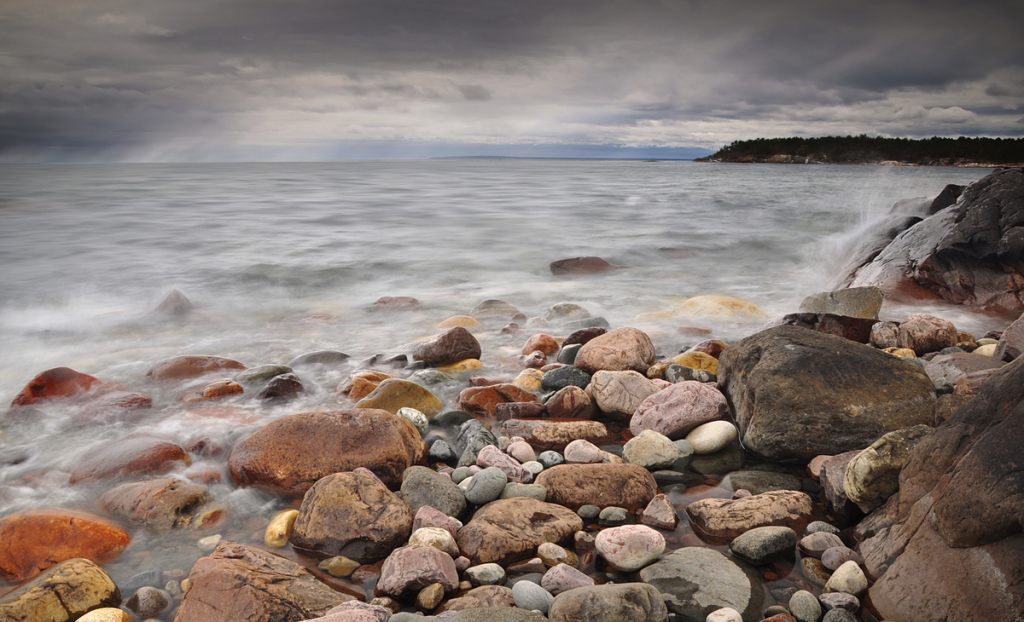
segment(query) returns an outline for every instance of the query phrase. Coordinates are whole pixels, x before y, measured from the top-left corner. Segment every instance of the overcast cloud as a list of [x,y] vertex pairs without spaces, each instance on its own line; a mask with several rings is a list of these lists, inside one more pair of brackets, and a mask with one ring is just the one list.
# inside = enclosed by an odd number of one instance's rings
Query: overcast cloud
[[492,0],[5,0],[0,6],[0,161],[119,159],[133,160],[302,159],[487,154],[538,155],[634,153],[694,155],[684,148],[715,149],[734,140],[762,136],[861,134],[914,137],[973,135],[1016,137],[1024,135],[1024,46],[1019,42],[1024,3],[902,2],[670,1],[656,2]]

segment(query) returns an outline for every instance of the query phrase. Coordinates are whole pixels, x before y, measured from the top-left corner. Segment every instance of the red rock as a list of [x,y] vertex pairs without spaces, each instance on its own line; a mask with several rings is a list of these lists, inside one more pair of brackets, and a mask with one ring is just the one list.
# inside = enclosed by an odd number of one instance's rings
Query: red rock
[[187,404],[223,399],[232,396],[242,394],[244,391],[242,385],[232,380],[225,379],[208,384],[200,389],[186,393],[180,401]]
[[25,406],[35,404],[43,400],[58,398],[67,398],[97,389],[111,389],[114,385],[87,374],[81,373],[66,367],[59,367],[42,372],[30,381],[11,403],[11,407]]
[[124,530],[103,518],[82,512],[59,509],[22,511],[0,519],[0,580],[18,583],[24,581],[63,561],[75,558],[84,558],[99,564],[103,564],[116,558],[131,542],[131,538]]
[[187,466],[191,461],[186,451],[180,446],[164,439],[144,436],[124,439],[108,444],[96,455],[83,461],[75,470],[70,477],[71,484],[90,480],[164,474],[177,467],[181,463]]
[[615,371],[635,370],[643,375],[655,360],[655,349],[649,337],[643,332],[634,328],[620,328],[594,338],[580,348],[575,361],[575,366],[590,374],[600,370]]
[[556,418],[583,419],[593,419],[597,413],[591,397],[584,390],[577,386],[571,385],[558,390],[544,405],[551,417]]
[[440,583],[447,594],[458,590],[458,576],[453,559],[449,555],[430,546],[422,545],[410,545],[395,550],[385,561],[381,568],[381,574],[375,589],[376,596],[390,596],[400,600],[414,594],[423,588],[434,583]]
[[568,275],[589,274],[622,269],[622,267],[615,266],[598,257],[574,257],[555,261],[550,264],[550,269],[553,275]]
[[479,417],[485,417],[496,418],[497,414],[496,408],[498,404],[513,402],[540,402],[534,394],[511,384],[501,384],[483,387],[472,387],[462,390],[457,399],[460,408]]
[[563,340],[562,347],[577,344],[585,344],[594,338],[606,334],[607,330],[602,327],[589,327],[575,331]]
[[559,349],[559,343],[551,336],[546,334],[540,333],[529,338],[522,349],[522,354],[527,355],[539,351],[546,355],[555,354]]
[[618,464],[600,463],[596,464],[563,464],[546,469],[537,476],[535,483],[543,485],[548,491],[548,501],[576,510],[585,505],[595,505],[602,508],[612,506],[622,507],[631,510],[645,508],[659,491],[657,484],[649,471],[639,465],[626,463]]
[[691,347],[686,351],[691,352],[699,352],[707,354],[717,359],[726,348],[728,347],[726,343],[720,340],[711,339],[703,341]]
[[377,565],[369,564],[364,564],[356,569],[349,578],[353,584],[363,585],[372,581],[376,581],[380,577],[381,569]]
[[421,361],[429,366],[438,367],[453,364],[468,359],[479,359],[482,351],[479,342],[465,327],[454,327],[434,338],[421,343],[414,349],[413,356],[414,360]]
[[163,360],[157,363],[147,372],[146,376],[157,381],[176,381],[196,378],[206,374],[226,370],[241,370],[246,369],[245,365],[234,360],[212,356],[178,356]]

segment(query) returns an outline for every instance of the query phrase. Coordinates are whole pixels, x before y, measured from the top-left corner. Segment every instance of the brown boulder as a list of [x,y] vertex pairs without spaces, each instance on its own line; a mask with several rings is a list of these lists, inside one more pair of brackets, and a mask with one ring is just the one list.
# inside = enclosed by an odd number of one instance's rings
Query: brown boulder
[[452,599],[443,604],[441,608],[434,613],[462,611],[468,609],[502,607],[514,607],[515,604],[511,588],[497,585],[485,585],[470,590],[457,598]]
[[795,491],[770,491],[737,499],[703,499],[689,504],[686,510],[694,529],[713,540],[730,540],[753,528],[768,526],[781,526],[788,527],[799,533],[813,520],[813,504],[811,499],[806,493]]
[[211,498],[204,487],[174,478],[163,478],[123,484],[104,492],[99,501],[103,508],[111,513],[158,530],[167,530],[192,524],[198,509]]
[[48,399],[71,397],[92,390],[113,388],[113,384],[99,379],[87,374],[81,373],[66,367],[59,367],[42,372],[32,379],[14,399],[11,403],[11,407],[26,406]]
[[899,325],[897,338],[899,347],[911,349],[919,356],[929,352],[936,352],[948,347],[956,346],[958,333],[954,325],[947,320],[926,314],[917,314],[909,317]]
[[130,544],[131,538],[124,530],[105,519],[82,512],[57,509],[23,511],[0,519],[0,580],[17,583],[33,577],[60,562],[74,558],[85,558],[100,564],[113,560]]
[[551,418],[588,419],[593,419],[596,413],[594,405],[591,398],[584,389],[574,385],[570,385],[559,390],[548,399],[544,406]]
[[614,330],[590,340],[580,348],[575,361],[575,366],[590,374],[600,370],[615,371],[635,370],[643,375],[654,362],[656,354],[654,346],[647,334],[637,329],[628,327]]
[[375,589],[376,596],[388,596],[398,599],[410,597],[423,588],[436,583],[440,584],[446,593],[451,593],[458,589],[458,575],[454,561],[451,556],[431,546],[425,545],[410,545],[395,550],[387,558],[381,567],[381,573]]
[[293,547],[324,557],[343,556],[365,563],[371,563],[385,557],[394,549],[406,541],[411,531],[413,515],[408,506],[374,477],[360,473],[345,472],[329,475],[319,480],[307,491],[300,507],[291,540]]
[[210,373],[226,370],[244,370],[246,366],[234,360],[212,356],[178,356],[163,360],[157,363],[147,372],[146,376],[157,381],[176,381],[192,379]]
[[497,418],[497,406],[504,403],[527,402],[539,402],[536,396],[532,393],[512,384],[499,384],[490,386],[470,387],[460,392],[457,401],[461,409],[480,417]]
[[442,402],[432,393],[427,389],[413,382],[395,378],[388,378],[379,383],[373,391],[356,404],[356,408],[381,409],[396,414],[402,407],[409,407],[420,411],[429,418],[440,412],[443,408]]
[[297,622],[323,615],[333,607],[354,597],[330,589],[298,564],[259,549],[223,540],[210,556],[199,559],[193,567],[189,576],[190,583],[174,619],[178,622],[190,622],[204,620],[223,622]]
[[560,593],[551,604],[548,613],[548,619],[552,622],[573,622],[580,621],[609,622],[666,622],[670,619],[662,593],[654,586],[647,583],[621,583],[580,587]]
[[192,464],[188,454],[182,447],[168,440],[153,437],[141,436],[113,442],[102,448],[97,455],[85,460],[75,469],[70,478],[70,484],[92,480],[164,474],[179,466]]
[[612,506],[635,510],[644,508],[659,491],[657,484],[649,471],[639,465],[626,463],[618,464],[563,464],[546,469],[537,476],[536,483],[544,486],[548,490],[547,500],[576,510],[585,505],[595,505],[602,508]]
[[605,260],[598,257],[588,256],[563,259],[551,262],[550,269],[553,275],[568,275],[589,274],[622,269],[622,267],[612,265]]
[[68,622],[79,619],[90,610],[106,607],[117,607],[121,602],[121,595],[113,580],[98,566],[86,559],[70,559],[57,565],[35,580],[0,598],[0,620],[7,622]]
[[529,444],[540,448],[562,450],[571,442],[575,440],[586,440],[596,445],[605,444],[613,439],[605,425],[599,422],[586,420],[526,419],[510,419],[503,422],[500,426],[500,431],[503,435],[511,437],[520,435]]
[[505,566],[513,562],[533,557],[538,546],[546,542],[558,543],[567,541],[577,531],[583,529],[583,521],[578,515],[562,506],[527,498],[512,498],[494,501],[477,510],[471,521],[459,530],[457,540],[460,550],[474,565],[493,562]]
[[457,363],[466,359],[479,359],[482,352],[479,342],[465,327],[454,327],[438,336],[420,344],[413,351],[413,360],[422,361],[429,366],[437,367]]
[[236,445],[229,456],[228,465],[232,479],[240,486],[253,486],[271,493],[295,497],[302,495],[319,479],[330,474],[365,467],[374,472],[390,488],[399,488],[403,471],[413,464],[426,464],[427,447],[415,426],[407,420],[382,410],[370,409],[353,409],[334,412],[313,412],[287,416],[270,423]]

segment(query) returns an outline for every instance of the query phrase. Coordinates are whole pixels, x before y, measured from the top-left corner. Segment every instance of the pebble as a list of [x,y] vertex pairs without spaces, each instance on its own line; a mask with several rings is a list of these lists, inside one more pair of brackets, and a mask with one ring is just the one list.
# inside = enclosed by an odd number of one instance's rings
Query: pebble
[[865,592],[868,588],[868,582],[861,568],[856,562],[851,560],[846,562],[836,569],[823,588],[823,592],[843,592],[858,596]]
[[820,558],[823,552],[831,548],[844,546],[844,543],[838,535],[832,533],[822,532],[817,532],[803,537],[799,542],[799,546],[803,554],[817,558]]
[[793,549],[797,542],[797,536],[794,530],[787,527],[765,526],[748,530],[730,542],[730,549],[734,554],[755,565],[762,565],[780,553]]
[[506,450],[505,450],[507,454],[521,463],[523,463],[536,460],[536,456],[532,447],[524,441],[520,440],[510,443]]
[[591,586],[595,584],[594,579],[575,568],[562,563],[553,567],[546,572],[542,578],[540,586],[555,595],[565,591],[579,587]]
[[678,450],[674,443],[666,436],[653,430],[647,429],[625,443],[622,450],[622,457],[625,462],[636,464],[648,469],[653,470],[672,467],[679,456]]
[[466,501],[476,505],[483,505],[500,497],[508,480],[506,474],[500,469],[496,467],[487,467],[472,477],[465,491]]
[[145,586],[138,589],[124,604],[124,606],[142,618],[149,618],[158,616],[168,605],[170,601],[170,595],[165,592],[154,587]]
[[624,525],[633,521],[633,516],[629,511],[620,507],[610,506],[601,510],[598,516],[599,524],[603,526],[611,526]]
[[823,587],[830,578],[831,574],[822,564],[820,560],[812,557],[803,557],[800,561],[801,570],[804,577],[814,585],[818,587]]
[[362,565],[358,562],[343,556],[336,556],[324,560],[319,563],[318,568],[326,571],[332,576],[342,578],[350,576],[355,570]]
[[272,547],[279,548],[283,547],[287,544],[293,530],[295,522],[299,514],[298,510],[293,509],[284,511],[278,514],[272,519],[265,532],[264,539],[265,544]]
[[586,464],[603,462],[602,451],[597,446],[590,442],[582,439],[578,439],[571,442],[565,447],[564,454],[565,463],[579,463]]
[[504,569],[499,565],[495,563],[487,563],[467,568],[464,572],[464,577],[472,583],[475,588],[484,585],[501,585],[505,582],[506,574]]
[[727,421],[711,421],[697,427],[686,436],[685,440],[690,443],[697,455],[713,454],[723,449],[738,437],[738,431],[732,423]]
[[429,458],[431,462],[439,462],[453,465],[458,461],[458,456],[447,442],[441,439],[437,439],[434,443],[430,445]]
[[578,515],[585,520],[591,520],[597,518],[601,512],[601,508],[595,505],[582,505],[577,511]]
[[432,611],[437,608],[444,596],[444,587],[439,583],[433,583],[419,591],[416,597],[415,604],[416,608],[422,611]]
[[538,546],[537,551],[538,556],[546,566],[552,567],[563,564],[576,568],[578,564],[578,558],[576,554],[554,543],[547,542]]
[[216,534],[200,539],[197,543],[197,547],[204,552],[211,552],[215,549],[222,538],[222,534]]
[[521,581],[512,586],[512,592],[513,597],[516,607],[530,611],[535,610],[540,611],[542,614],[546,614],[555,597],[552,594],[539,585],[531,581]]
[[740,613],[734,609],[727,607],[713,611],[706,618],[706,622],[743,622],[743,619]]
[[415,426],[422,436],[426,436],[429,428],[429,422],[427,417],[423,412],[411,407],[403,407],[398,409],[397,415],[404,418],[409,421]]
[[537,456],[537,461],[546,469],[565,463],[565,460],[562,455],[555,451],[547,450]]
[[789,609],[791,614],[800,622],[816,622],[821,618],[822,612],[821,606],[817,598],[812,593],[802,590],[795,593],[791,598],[789,602]]
[[671,502],[665,494],[657,494],[651,501],[643,511],[641,521],[644,525],[667,530],[674,530],[678,523],[679,517],[674,507]]
[[833,609],[825,614],[821,622],[857,622],[856,616],[852,613],[843,609]]
[[591,381],[591,375],[584,371],[574,366],[563,366],[545,373],[541,380],[541,388],[545,391],[556,391],[569,386],[576,386],[585,389]]
[[859,599],[851,594],[840,592],[832,592],[819,595],[819,600],[822,604],[824,609],[827,611],[837,608],[844,609],[854,614],[860,607],[860,603]]
[[597,552],[608,561],[609,565],[618,570],[625,572],[633,572],[639,570],[654,561],[664,552],[666,543],[664,536],[652,528],[642,525],[627,525],[603,530],[597,536],[595,542]]

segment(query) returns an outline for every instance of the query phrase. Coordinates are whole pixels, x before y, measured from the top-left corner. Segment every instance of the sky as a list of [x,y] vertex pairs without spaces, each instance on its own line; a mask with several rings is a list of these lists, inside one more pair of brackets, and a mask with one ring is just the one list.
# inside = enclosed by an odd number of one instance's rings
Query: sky
[[1024,137],[1024,2],[715,0],[615,1],[593,0],[1,0],[0,5],[0,162],[82,161],[300,160],[490,156],[693,158],[737,140],[766,137],[862,134],[914,138],[937,136]]

